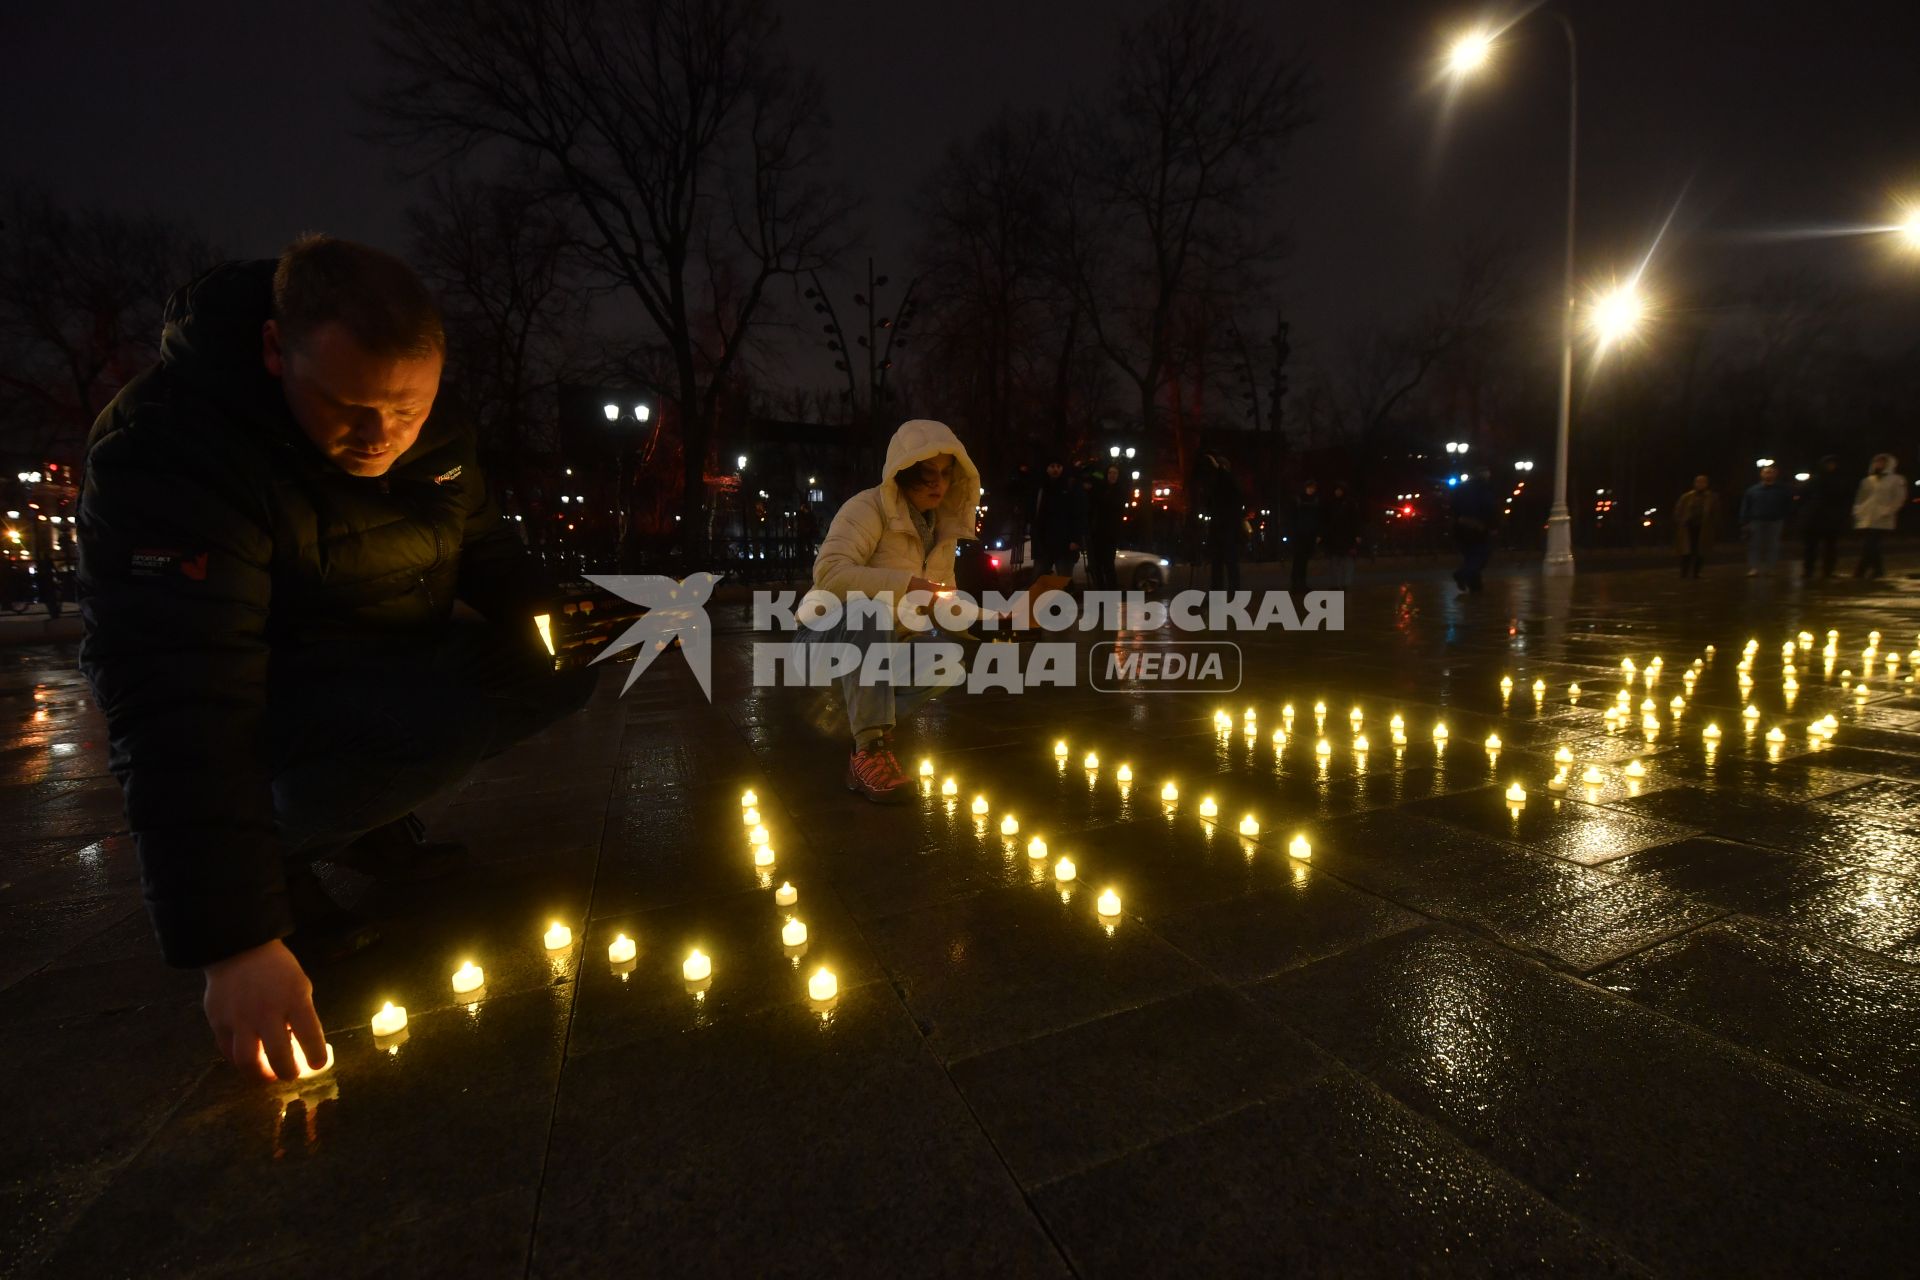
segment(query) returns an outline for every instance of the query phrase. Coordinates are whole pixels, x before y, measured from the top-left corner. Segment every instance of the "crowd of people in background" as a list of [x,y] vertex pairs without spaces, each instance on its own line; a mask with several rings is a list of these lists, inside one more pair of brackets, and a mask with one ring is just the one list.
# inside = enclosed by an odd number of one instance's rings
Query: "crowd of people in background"
[[[1741,493],[1735,519],[1746,550],[1747,577],[1771,576],[1778,568],[1789,524],[1796,523],[1803,541],[1803,577],[1832,578],[1838,564],[1840,539],[1851,531],[1861,534],[1860,553],[1853,576],[1870,579],[1884,575],[1884,539],[1895,527],[1908,498],[1908,484],[1891,453],[1875,454],[1866,475],[1857,480],[1843,471],[1839,457],[1827,454],[1806,478],[1791,486],[1783,482],[1777,465],[1760,466],[1756,481]],[[1722,504],[1704,473],[1677,499],[1672,514],[1681,577],[1699,577],[1705,558],[1722,530]]]

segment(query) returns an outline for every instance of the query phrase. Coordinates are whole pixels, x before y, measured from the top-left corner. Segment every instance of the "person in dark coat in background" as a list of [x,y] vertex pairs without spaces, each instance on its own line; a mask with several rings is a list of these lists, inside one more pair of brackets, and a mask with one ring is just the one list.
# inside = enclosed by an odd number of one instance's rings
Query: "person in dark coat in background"
[[1452,502],[1455,538],[1462,554],[1462,563],[1452,576],[1462,593],[1477,593],[1484,589],[1483,572],[1491,557],[1497,512],[1491,472],[1485,469],[1456,488]]
[[1084,541],[1082,496],[1079,487],[1067,473],[1061,459],[1053,458],[1047,462],[1044,476],[1038,483],[1031,521],[1035,569],[1039,574],[1071,577]]
[[1103,477],[1093,481],[1088,493],[1087,539],[1088,577],[1090,586],[1097,590],[1119,590],[1115,563],[1121,532],[1126,496],[1121,470],[1117,465],[1108,465]]
[[1777,565],[1785,522],[1791,508],[1792,494],[1780,481],[1777,466],[1768,465],[1760,468],[1758,481],[1744,492],[1738,512],[1739,523],[1747,542],[1748,576],[1772,575]]
[[1238,482],[1226,457],[1208,450],[1197,461],[1192,489],[1197,505],[1196,515],[1202,516],[1211,566],[1210,590],[1239,591],[1241,545],[1245,535],[1245,506]]
[[1811,580],[1818,564],[1821,577],[1832,577],[1836,567],[1838,539],[1852,526],[1853,484],[1841,471],[1838,455],[1825,455],[1800,492],[1798,505],[1804,542],[1803,577]]
[[1710,549],[1715,538],[1720,516],[1720,501],[1710,487],[1710,478],[1703,474],[1695,477],[1692,485],[1676,502],[1673,513],[1675,527],[1676,549],[1680,558],[1680,577],[1699,577],[1704,558]]
[[[433,412],[446,348],[439,311],[407,265],[377,249],[309,235],[276,260],[223,264],[168,300],[159,362],[126,384],[93,426],[80,511],[82,664],[108,725],[111,769],[122,782],[149,914],[167,962],[205,974],[204,1010],[221,1052],[236,1066],[296,1078],[295,1042],[310,1064],[325,1062],[325,1042],[305,965],[366,943],[368,927],[328,899],[308,864],[322,860],[380,877],[416,880],[452,869],[458,847],[422,844],[410,810],[456,785],[476,763],[583,705],[595,679],[589,670],[557,675],[535,618],[552,612],[551,586],[500,513],[477,463],[472,425]],[[455,602],[470,606],[484,621],[454,621]]]
[[1356,557],[1360,547],[1362,518],[1358,500],[1344,482],[1336,482],[1324,507],[1322,531],[1322,544],[1333,571],[1336,585],[1344,589],[1352,584]]
[[1289,514],[1288,544],[1291,550],[1292,567],[1290,578],[1290,591],[1297,596],[1307,591],[1309,562],[1323,534],[1323,505],[1316,481],[1309,479],[1303,484],[1293,500]]

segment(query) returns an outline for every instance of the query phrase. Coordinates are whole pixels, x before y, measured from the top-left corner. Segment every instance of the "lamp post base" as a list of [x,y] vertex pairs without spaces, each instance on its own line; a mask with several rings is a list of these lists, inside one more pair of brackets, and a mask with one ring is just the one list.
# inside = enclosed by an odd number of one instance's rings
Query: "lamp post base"
[[1571,576],[1575,571],[1571,540],[1571,517],[1563,507],[1551,513],[1548,520],[1546,550],[1541,570],[1545,576]]

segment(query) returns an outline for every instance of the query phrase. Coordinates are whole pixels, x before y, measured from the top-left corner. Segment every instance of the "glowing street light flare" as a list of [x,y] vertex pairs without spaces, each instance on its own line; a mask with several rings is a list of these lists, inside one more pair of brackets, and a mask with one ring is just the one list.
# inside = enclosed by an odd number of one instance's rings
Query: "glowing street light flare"
[[1609,289],[1595,296],[1589,306],[1588,325],[1596,339],[1599,350],[1604,351],[1634,337],[1644,323],[1647,315],[1647,303],[1636,284],[1630,282]]
[[1455,39],[1447,51],[1445,62],[1448,71],[1456,77],[1465,77],[1483,69],[1490,59],[1494,41],[1492,34],[1482,30],[1476,30],[1464,34]]

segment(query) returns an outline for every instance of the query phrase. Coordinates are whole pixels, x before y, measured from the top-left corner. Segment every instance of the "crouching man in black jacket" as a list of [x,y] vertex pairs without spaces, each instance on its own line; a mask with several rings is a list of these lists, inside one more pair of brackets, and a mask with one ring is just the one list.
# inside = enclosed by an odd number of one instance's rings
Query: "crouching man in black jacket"
[[[169,299],[159,363],[129,382],[97,421],[90,440],[80,518],[83,666],[109,723],[112,768],[121,781],[152,920],[168,962],[205,971],[205,1011],[223,1055],[242,1068],[264,1056],[281,1079],[295,1075],[290,1032],[311,1062],[324,1061],[323,1037],[303,963],[365,942],[365,925],[327,900],[308,864],[320,860],[412,879],[445,868],[449,847],[419,844],[410,810],[461,779],[477,762],[584,704],[591,676],[555,674],[534,622],[549,594],[536,565],[501,517],[476,464],[472,431],[433,412],[445,354],[442,321],[422,282],[397,258],[353,243],[309,235],[278,259],[219,266]],[[485,620],[455,621],[456,600]]]

